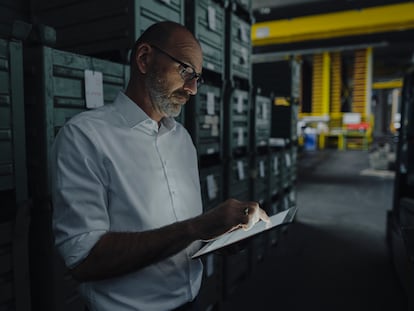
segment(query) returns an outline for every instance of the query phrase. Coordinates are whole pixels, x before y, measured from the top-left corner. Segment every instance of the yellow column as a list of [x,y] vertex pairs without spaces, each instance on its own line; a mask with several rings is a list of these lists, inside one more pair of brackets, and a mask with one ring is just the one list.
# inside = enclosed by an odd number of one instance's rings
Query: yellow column
[[315,54],[313,57],[313,70],[312,97],[312,114],[320,116],[327,115],[329,114],[329,108],[330,86],[330,56],[328,52],[321,54]]

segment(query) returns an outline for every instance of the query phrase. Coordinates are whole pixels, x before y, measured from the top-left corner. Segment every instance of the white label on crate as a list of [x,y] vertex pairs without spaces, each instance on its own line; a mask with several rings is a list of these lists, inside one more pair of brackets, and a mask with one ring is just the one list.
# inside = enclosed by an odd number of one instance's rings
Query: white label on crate
[[214,178],[214,174],[213,176],[212,174],[207,176],[207,186],[208,198],[211,200],[216,198],[217,196],[217,192],[218,188],[216,182]]
[[215,151],[215,149],[213,148],[208,148],[206,151],[207,154],[213,154]]
[[207,109],[207,114],[210,115],[214,115],[215,109],[215,102],[214,93],[212,92],[207,92],[207,103],[206,101]]
[[240,29],[241,41],[244,42],[248,42],[250,41],[248,36],[247,31],[243,25],[241,23],[240,25]]
[[278,172],[278,158],[276,155],[273,159],[273,163],[274,171],[277,175]]
[[237,98],[237,102],[236,107],[238,113],[242,113],[243,111],[243,100],[244,98],[242,93],[239,93]]
[[243,61],[242,64],[248,64],[248,50],[246,48],[242,47],[240,49],[241,56]]
[[104,105],[103,90],[103,80],[101,72],[89,70],[84,70],[85,86],[85,92],[86,108],[92,109],[93,108],[97,108]]
[[268,109],[268,105],[265,103],[263,103],[262,106],[262,119],[265,120],[269,119]]
[[210,70],[215,70],[215,65],[209,62],[206,62],[206,68]]
[[215,255],[211,254],[207,256],[206,257],[206,276],[209,277],[213,275],[214,271],[214,256]]
[[238,128],[237,139],[237,144],[238,146],[242,146],[244,142],[244,139],[243,128],[241,127]]
[[209,29],[215,31],[216,29],[216,12],[214,7],[209,6],[208,9],[208,23]]
[[245,178],[244,169],[243,162],[241,161],[237,161],[237,167],[239,180],[244,180]]
[[290,155],[286,153],[285,156],[286,167],[290,167],[291,165],[291,160]]
[[219,136],[219,128],[217,124],[212,124],[211,127],[211,136],[215,137]]
[[264,161],[260,161],[259,164],[259,176],[262,178],[266,177],[265,176],[265,168]]

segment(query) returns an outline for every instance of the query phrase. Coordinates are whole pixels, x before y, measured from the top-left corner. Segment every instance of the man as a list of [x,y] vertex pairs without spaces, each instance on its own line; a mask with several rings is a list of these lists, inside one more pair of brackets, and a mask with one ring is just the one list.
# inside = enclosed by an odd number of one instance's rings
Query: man
[[56,244],[73,276],[81,282],[80,291],[91,310],[121,311],[126,310],[171,310],[187,304],[195,298],[199,290],[202,276],[202,265],[200,261],[191,259],[191,255],[200,247],[200,241],[214,238],[237,227],[249,228],[260,219],[268,222],[268,217],[255,202],[241,202],[231,199],[206,213],[202,214],[196,151],[187,131],[173,119],[192,95],[197,93],[197,84],[201,81],[202,53],[199,43],[189,31],[181,25],[171,22],[162,22],[149,27],[136,42],[131,57],[131,78],[125,93],[121,91],[113,104],[80,114],[71,119],[60,131],[55,141],[52,164],[54,217],[53,221]]

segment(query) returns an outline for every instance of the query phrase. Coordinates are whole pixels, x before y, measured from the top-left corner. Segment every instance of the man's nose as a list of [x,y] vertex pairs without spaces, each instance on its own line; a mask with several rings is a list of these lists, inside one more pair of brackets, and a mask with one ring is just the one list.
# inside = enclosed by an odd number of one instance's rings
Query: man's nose
[[184,86],[184,90],[185,90],[191,95],[196,95],[197,91],[197,79],[192,79],[188,81],[185,81]]

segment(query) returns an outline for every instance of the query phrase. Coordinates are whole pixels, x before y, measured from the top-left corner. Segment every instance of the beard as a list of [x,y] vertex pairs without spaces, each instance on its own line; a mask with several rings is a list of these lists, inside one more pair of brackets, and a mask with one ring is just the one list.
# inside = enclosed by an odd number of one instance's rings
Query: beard
[[[151,100],[154,109],[169,117],[176,117],[180,114],[182,106],[189,98],[188,94],[182,90],[177,90],[170,93],[167,87],[167,81],[160,76],[162,76],[157,69],[158,68],[154,68],[150,71],[146,80],[146,86],[148,90]],[[185,100],[183,104],[183,99]]]

